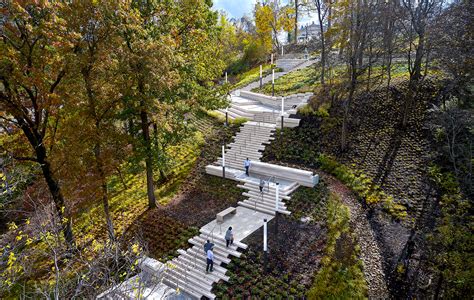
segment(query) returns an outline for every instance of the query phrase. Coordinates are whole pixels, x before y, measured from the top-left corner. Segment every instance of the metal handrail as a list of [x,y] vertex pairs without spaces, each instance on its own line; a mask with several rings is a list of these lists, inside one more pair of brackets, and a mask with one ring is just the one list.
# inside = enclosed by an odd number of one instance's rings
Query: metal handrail
[[[214,235],[213,233],[218,224],[216,219],[216,223],[212,229],[207,235],[205,239],[205,241],[206,243],[209,238],[210,235],[211,237],[210,239],[213,243],[214,241]],[[193,263],[193,267],[196,268],[197,264],[196,265],[197,260],[197,256],[199,252],[200,251],[196,251],[196,252],[194,255]],[[187,282],[187,276],[189,271],[190,265],[188,264],[185,271],[185,275],[184,276],[185,282]],[[207,259],[207,255],[206,253],[206,257]]]

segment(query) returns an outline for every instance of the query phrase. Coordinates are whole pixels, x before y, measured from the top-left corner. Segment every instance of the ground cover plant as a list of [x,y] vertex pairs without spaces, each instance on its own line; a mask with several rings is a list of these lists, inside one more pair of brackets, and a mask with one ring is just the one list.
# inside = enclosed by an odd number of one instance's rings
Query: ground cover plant
[[218,298],[253,298],[262,299],[269,298],[302,299],[305,295],[305,291],[312,285],[313,275],[318,268],[321,260],[325,243],[326,230],[318,224],[305,224],[280,215],[278,222],[278,234],[275,233],[276,225],[276,219],[271,220],[268,226],[269,238],[268,245],[269,249],[268,272],[264,270],[262,245],[263,227],[242,241],[250,246],[240,258],[233,258],[228,267],[230,279],[228,283],[220,281],[212,290]]
[[[241,88],[253,82],[258,80],[260,76],[260,66],[257,66],[243,73],[238,75],[234,78],[232,80],[233,82],[231,86],[232,89],[236,89]],[[262,64],[262,69],[263,77],[264,77],[269,74],[271,74],[272,66],[271,64]]]
[[[274,89],[276,95],[283,96],[299,93],[314,92],[317,88],[321,86],[320,79],[320,66],[315,67],[315,65],[291,72],[275,80]],[[360,91],[373,89],[384,85],[387,81],[387,77],[382,75],[386,70],[381,66],[373,66],[371,70],[371,80],[368,79],[368,70],[363,70],[357,79],[360,81]],[[408,64],[403,62],[397,62],[392,65],[391,78],[394,82],[399,82],[405,80],[409,77]],[[341,65],[337,65],[331,70],[332,78],[329,84],[340,84],[345,76],[345,68]],[[255,87],[252,91],[268,95],[272,95],[272,85],[271,82],[263,85],[262,89]],[[434,76],[440,74],[440,70],[430,69],[428,74]]]
[[327,202],[329,193],[326,183],[322,179],[314,188],[300,187],[291,195],[291,200],[287,204],[287,209],[293,213],[289,217],[295,220],[300,220],[304,217],[309,222],[323,222],[326,216]]
[[319,299],[327,297],[329,295],[335,299],[363,299],[367,298],[367,287],[363,271],[363,266],[361,261],[358,257],[360,249],[356,242],[355,237],[349,225],[350,217],[350,213],[349,208],[343,205],[335,194],[330,194],[327,209],[327,239],[324,258],[322,259],[321,266],[314,279],[314,283],[307,293],[308,299]]

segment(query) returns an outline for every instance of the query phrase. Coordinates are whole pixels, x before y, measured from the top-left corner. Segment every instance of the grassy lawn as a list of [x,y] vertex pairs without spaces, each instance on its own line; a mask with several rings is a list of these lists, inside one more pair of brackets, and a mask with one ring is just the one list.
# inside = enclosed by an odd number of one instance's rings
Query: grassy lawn
[[[316,87],[320,84],[320,72],[314,65],[306,68],[291,72],[275,80],[275,94],[281,96],[285,96],[297,93],[313,92]],[[371,88],[375,88],[387,82],[387,77],[386,75],[382,77],[382,66],[373,66],[371,70],[370,83]],[[408,65],[405,63],[394,63],[392,66],[391,76],[392,80],[406,79],[409,78]],[[340,82],[347,74],[345,70],[345,66],[341,65],[332,69],[333,82],[336,83]],[[359,89],[365,89],[367,85],[368,73],[368,69],[358,77]],[[253,89],[252,91],[262,93],[268,95],[272,95],[272,87],[271,83],[263,85],[262,89],[258,88]],[[428,75],[438,75],[440,71],[434,70],[429,70]],[[258,78],[258,73],[256,78]]]
[[[257,66],[244,73],[238,75],[234,78],[232,80],[236,82],[232,85],[231,89],[236,89],[241,88],[259,79],[260,73],[260,66]],[[266,75],[271,74],[271,64],[265,64],[261,66],[264,78]]]
[[[134,221],[134,220],[147,210],[148,202],[146,190],[146,177],[144,172],[136,174],[130,173],[123,175],[123,180],[126,186],[124,187],[122,181],[116,176],[112,177],[109,182],[110,199],[109,200],[110,209],[113,220],[116,233],[119,237]],[[155,185],[155,194],[158,205],[166,205],[179,189],[183,181],[191,171],[195,163],[201,152],[201,147],[204,143],[204,138],[200,132],[196,132],[194,137],[187,140],[178,146],[172,147],[168,150],[174,159],[174,164],[171,168],[168,180],[163,183]],[[105,237],[104,215],[101,202],[97,202],[78,213],[74,222],[74,231],[77,232],[80,244],[87,243],[87,240],[96,239],[101,236]],[[158,170],[154,171],[155,176],[154,181],[156,182],[160,179]]]
[[[297,93],[312,92],[316,83],[319,79],[319,72],[313,67],[309,67],[302,69],[291,72],[286,75],[279,78],[275,80],[275,94],[278,95],[285,96],[291,94]],[[252,91],[262,93],[269,95],[273,94],[272,93],[272,87],[271,82],[266,84],[260,89],[258,88]]]

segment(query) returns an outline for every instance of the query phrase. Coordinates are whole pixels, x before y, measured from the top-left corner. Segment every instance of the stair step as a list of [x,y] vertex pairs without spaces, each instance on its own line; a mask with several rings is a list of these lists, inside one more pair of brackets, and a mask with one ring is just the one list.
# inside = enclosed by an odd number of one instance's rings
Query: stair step
[[[215,239],[213,242],[215,245],[215,249],[219,252],[224,252],[229,255],[235,256],[236,257],[240,257],[241,253],[231,248],[227,248],[225,245],[225,242],[221,243],[217,243]],[[188,240],[191,244],[203,247],[203,246],[206,242],[206,240],[198,236],[192,238]]]
[[[268,203],[259,201],[255,201],[252,199],[244,199],[243,202],[253,206],[255,209],[255,206],[265,208],[271,210],[275,210],[275,203]],[[279,205],[279,211],[287,211],[287,208],[281,204],[283,203],[281,202],[280,202]]]
[[[186,252],[187,252],[192,256],[197,255],[197,256],[202,258],[205,262],[206,258],[206,253],[205,255],[203,249],[196,246],[194,246],[192,247],[187,249]],[[223,263],[226,264],[230,263],[230,259],[226,257],[221,255],[220,253],[214,252],[214,265],[219,265]]]
[[[194,260],[191,260],[181,255],[174,262],[175,264],[180,265],[184,268],[185,268],[192,271],[199,275],[200,274],[208,280],[212,280],[213,282],[217,282],[220,280],[228,281],[228,276],[226,276],[221,273],[214,272],[210,273],[206,273],[206,264],[203,265],[199,263],[195,264],[194,265]],[[214,271],[216,266],[217,265],[214,265]]]
[[[191,267],[195,265],[200,267],[203,268],[203,272],[205,272],[206,265],[207,265],[206,261],[206,257],[204,255],[195,257],[195,256],[179,248],[178,253],[179,253],[187,260],[191,263]],[[228,276],[224,275],[227,271],[227,269],[226,269],[215,262],[213,267],[214,271],[214,274],[220,278],[225,281],[228,281]]]
[[[263,194],[264,199],[271,200],[269,201],[274,201],[276,196],[276,193],[271,191],[269,192],[264,189],[264,196]],[[245,196],[250,197],[255,197],[260,198],[262,197],[260,192],[259,191],[249,190]],[[287,200],[285,201],[291,200],[291,196],[287,196],[283,193],[279,193],[279,197],[278,197],[280,201]]]
[[[234,240],[234,246],[238,247],[239,248],[244,249],[244,250],[248,248],[248,245],[245,244],[241,242],[237,241]],[[200,231],[202,234],[209,235],[209,232],[201,228]]]
[[[228,257],[224,254],[216,251],[214,253],[214,264],[218,264],[220,265],[222,263],[226,264],[230,263],[231,259],[227,258]],[[203,248],[202,248],[195,245],[192,247],[187,249],[186,251],[190,254],[194,256],[195,255],[201,256],[205,259],[206,258],[206,254],[204,254]]]
[[188,275],[200,280],[210,285],[214,283],[219,281],[221,279],[218,277],[213,275],[213,273],[207,273],[200,271],[200,270],[188,265],[185,260],[181,260],[178,258],[174,258],[171,262],[175,267],[173,268],[178,269],[179,269],[183,272],[187,273]]
[[193,296],[198,298],[199,299],[203,296],[205,296],[211,300],[216,298],[216,296],[212,293],[207,291],[188,284],[183,281],[184,280],[177,279],[172,281],[172,280],[165,278],[163,278],[163,282],[167,285],[172,288],[179,288]]
[[[274,207],[275,205],[275,199],[265,199],[264,197],[262,201],[262,197],[250,197],[244,193],[243,194],[243,195],[248,197],[248,201],[249,199],[253,204],[254,202],[261,203],[271,206],[269,207]],[[286,204],[280,200],[277,202],[279,203],[279,207],[286,208]]]
[[212,285],[213,283],[208,284],[208,283],[201,280],[205,277],[203,277],[197,278],[191,275],[191,273],[181,269],[169,269],[165,272],[168,272],[163,276],[165,277],[170,276],[168,277],[172,277],[168,279],[175,278],[177,278],[182,280],[182,281],[194,286],[195,286],[200,289],[210,292],[212,289]]
[[[263,208],[257,205],[257,206],[256,210],[260,212],[274,216],[276,211],[268,209],[267,208]],[[251,204],[245,203],[243,201],[239,201],[238,204],[239,205],[250,209],[255,210],[255,206]]]
[[[260,195],[260,192],[258,187],[254,188],[255,187],[251,187],[244,185],[237,185],[237,187],[248,190],[249,193],[255,195]],[[284,193],[280,193],[279,196],[279,198],[287,200],[289,200],[292,198],[289,196],[284,195]],[[266,192],[266,195],[270,195],[269,196],[274,198],[276,193],[274,193],[276,192],[271,190],[268,192]]]

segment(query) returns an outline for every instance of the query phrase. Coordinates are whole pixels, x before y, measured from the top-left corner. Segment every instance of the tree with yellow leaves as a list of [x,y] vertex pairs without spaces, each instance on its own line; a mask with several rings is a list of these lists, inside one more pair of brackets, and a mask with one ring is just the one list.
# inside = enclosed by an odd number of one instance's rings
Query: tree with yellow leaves
[[265,48],[268,53],[272,51],[272,47],[279,48],[280,44],[277,38],[278,32],[282,30],[291,31],[294,27],[295,21],[294,8],[287,6],[279,6],[277,2],[274,2],[261,4],[257,1],[254,12],[255,16],[256,32]]

